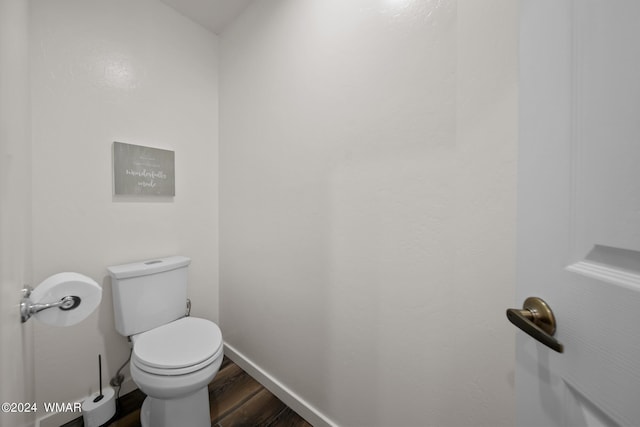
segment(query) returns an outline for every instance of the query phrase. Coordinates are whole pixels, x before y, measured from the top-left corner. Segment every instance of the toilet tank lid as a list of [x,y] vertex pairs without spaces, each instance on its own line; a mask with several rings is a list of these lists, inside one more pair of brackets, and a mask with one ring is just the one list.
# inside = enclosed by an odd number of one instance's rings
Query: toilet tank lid
[[108,267],[107,269],[112,278],[123,279],[134,277],[144,276],[172,270],[179,268],[188,266],[190,263],[190,258],[182,256],[171,256],[173,257],[160,258]]

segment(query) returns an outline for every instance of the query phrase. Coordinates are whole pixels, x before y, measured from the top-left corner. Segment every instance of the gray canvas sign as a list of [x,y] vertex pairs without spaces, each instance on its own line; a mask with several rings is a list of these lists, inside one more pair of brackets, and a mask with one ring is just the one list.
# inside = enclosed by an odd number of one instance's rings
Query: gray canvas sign
[[173,151],[116,142],[113,144],[114,164],[114,195],[143,195],[166,196],[175,196],[175,160]]

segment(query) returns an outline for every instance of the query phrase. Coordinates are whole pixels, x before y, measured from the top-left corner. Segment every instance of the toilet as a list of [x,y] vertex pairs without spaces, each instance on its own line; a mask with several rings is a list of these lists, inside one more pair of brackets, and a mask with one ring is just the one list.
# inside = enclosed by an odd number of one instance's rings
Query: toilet
[[210,416],[208,385],[219,370],[223,357],[223,347],[221,331],[216,324],[208,320],[187,316],[187,271],[191,259],[181,256],[169,257],[109,267],[108,271],[112,279],[113,300],[116,330],[122,335],[130,337],[132,346],[130,368],[132,379],[147,396],[141,410],[141,423],[143,427],[211,427]]

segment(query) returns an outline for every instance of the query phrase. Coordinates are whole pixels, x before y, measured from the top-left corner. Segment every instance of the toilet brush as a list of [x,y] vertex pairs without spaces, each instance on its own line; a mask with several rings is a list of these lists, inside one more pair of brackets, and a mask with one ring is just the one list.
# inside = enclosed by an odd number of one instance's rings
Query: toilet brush
[[85,427],[97,427],[103,425],[113,417],[115,413],[115,394],[113,388],[108,387],[103,391],[102,382],[102,369],[101,354],[98,355],[99,379],[99,391],[97,395],[93,394],[83,401],[82,410]]
[[95,402],[99,402],[104,397],[102,387],[102,369],[101,358],[101,354],[98,354],[99,377],[99,395],[92,401]]

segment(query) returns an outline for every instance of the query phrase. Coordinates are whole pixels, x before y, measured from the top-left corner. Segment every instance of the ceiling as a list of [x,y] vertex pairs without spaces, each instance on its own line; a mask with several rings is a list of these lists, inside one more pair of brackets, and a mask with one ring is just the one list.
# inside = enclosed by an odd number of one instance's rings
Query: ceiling
[[168,5],[183,15],[201,25],[216,34],[218,34],[245,9],[252,0],[160,0],[164,3]]

